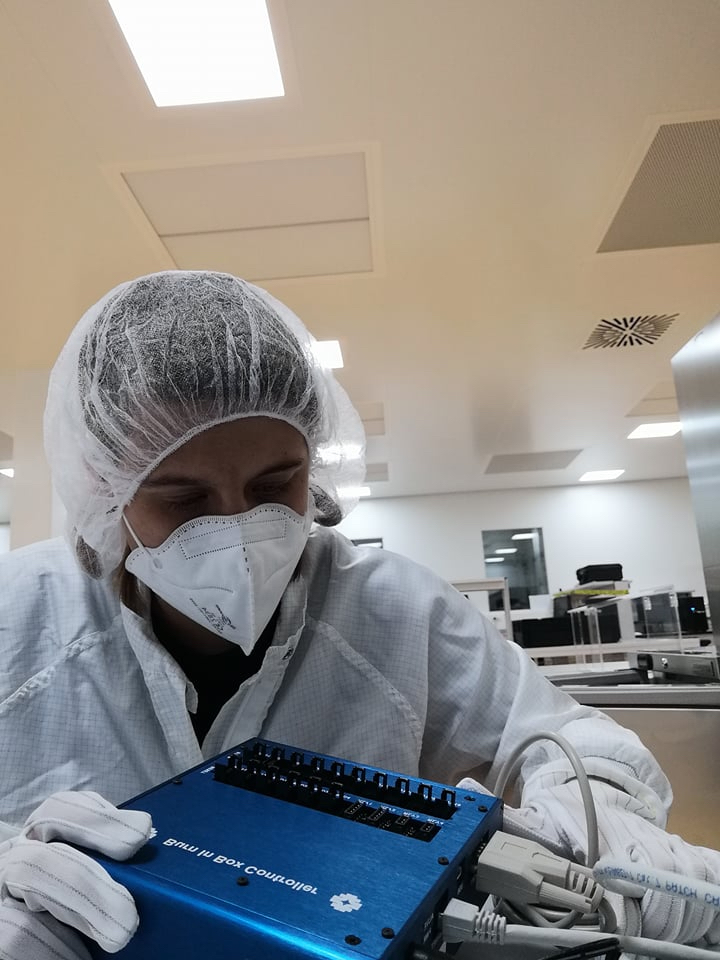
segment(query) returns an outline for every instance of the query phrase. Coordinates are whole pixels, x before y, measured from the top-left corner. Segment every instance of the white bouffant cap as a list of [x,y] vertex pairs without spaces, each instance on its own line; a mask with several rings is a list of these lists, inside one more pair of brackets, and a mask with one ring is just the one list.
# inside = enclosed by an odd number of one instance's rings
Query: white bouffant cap
[[86,312],[71,334],[52,371],[45,414],[45,445],[55,487],[67,510],[69,534],[82,566],[95,576],[107,576],[122,562],[124,545],[120,516],[145,478],[171,453],[197,434],[217,424],[253,416],[277,417],[296,428],[307,440],[311,459],[310,482],[318,523],[334,525],[356,505],[357,487],[364,479],[364,434],[361,421],[345,392],[318,357],[314,339],[294,313],[263,290],[229,274],[200,271],[168,271],[142,277],[116,287]]

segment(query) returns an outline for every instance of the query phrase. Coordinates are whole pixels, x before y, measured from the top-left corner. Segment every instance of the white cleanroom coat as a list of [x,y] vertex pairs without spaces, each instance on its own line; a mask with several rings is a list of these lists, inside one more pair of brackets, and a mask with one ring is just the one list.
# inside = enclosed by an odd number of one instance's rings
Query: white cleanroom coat
[[[299,567],[282,600],[274,638],[259,672],[244,682],[219,713],[200,749],[188,712],[195,710],[197,694],[175,661],[156,640],[149,621],[122,606],[107,582],[92,580],[80,570],[63,540],[50,541],[14,551],[0,558],[0,820],[17,826],[48,795],[60,789],[93,789],[116,804],[248,738],[258,735],[294,746],[453,784],[470,772],[492,789],[495,776],[516,745],[527,736],[545,729],[561,733],[572,742],[593,774],[643,797],[648,818],[663,826],[671,797],[668,781],[638,738],[597,711],[580,705],[548,682],[520,648],[504,639],[464,597],[425,568],[387,551],[356,547],[335,531],[319,529],[312,533]],[[522,774],[543,789],[568,766],[554,744],[540,744],[530,750]]]

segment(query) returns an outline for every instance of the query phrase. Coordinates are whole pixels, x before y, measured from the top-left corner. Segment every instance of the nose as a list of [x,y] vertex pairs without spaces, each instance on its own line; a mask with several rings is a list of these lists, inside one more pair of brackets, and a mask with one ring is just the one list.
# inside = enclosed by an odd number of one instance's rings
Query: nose
[[241,487],[233,486],[226,489],[220,490],[216,493],[218,507],[217,514],[224,516],[230,516],[248,511],[256,505],[246,491]]

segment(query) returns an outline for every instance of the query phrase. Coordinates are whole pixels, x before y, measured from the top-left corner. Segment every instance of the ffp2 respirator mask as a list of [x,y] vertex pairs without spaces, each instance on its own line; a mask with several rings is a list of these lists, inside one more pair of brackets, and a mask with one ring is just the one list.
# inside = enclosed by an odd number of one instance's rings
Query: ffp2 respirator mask
[[263,504],[247,512],[228,516],[211,516],[195,518],[181,525],[160,546],[144,547],[126,519],[125,523],[137,545],[124,562],[126,569],[175,609],[216,634],[240,646],[245,654],[249,654],[270,620],[282,597],[306,545],[312,522],[311,504],[303,517],[284,504]]

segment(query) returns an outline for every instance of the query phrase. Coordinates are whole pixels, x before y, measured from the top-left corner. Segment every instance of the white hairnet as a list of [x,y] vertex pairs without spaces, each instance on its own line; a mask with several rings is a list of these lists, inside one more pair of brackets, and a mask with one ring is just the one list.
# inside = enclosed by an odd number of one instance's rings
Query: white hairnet
[[86,312],[69,337],[52,371],[45,414],[45,446],[55,486],[66,508],[73,545],[83,566],[96,577],[108,574],[122,562],[124,547],[120,516],[142,482],[163,459],[195,435],[217,424],[256,415],[281,419],[299,430],[308,442],[311,461],[310,482],[316,505],[316,521],[331,526],[357,504],[355,488],[364,478],[364,432],[357,412],[329,369],[322,366],[314,350],[314,339],[290,310],[266,292],[228,274],[199,271],[169,271],[142,277],[116,287]]

